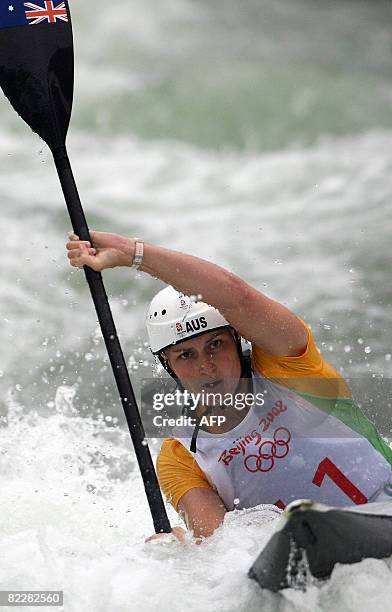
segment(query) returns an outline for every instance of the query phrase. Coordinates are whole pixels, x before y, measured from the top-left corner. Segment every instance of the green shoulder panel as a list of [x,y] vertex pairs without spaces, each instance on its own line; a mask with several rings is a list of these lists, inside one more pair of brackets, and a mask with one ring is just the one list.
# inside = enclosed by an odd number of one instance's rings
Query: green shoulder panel
[[316,406],[324,412],[338,419],[351,429],[368,440],[373,447],[392,465],[392,450],[388,444],[382,437],[377,430],[374,424],[365,415],[352,398],[328,398],[297,391],[297,394]]

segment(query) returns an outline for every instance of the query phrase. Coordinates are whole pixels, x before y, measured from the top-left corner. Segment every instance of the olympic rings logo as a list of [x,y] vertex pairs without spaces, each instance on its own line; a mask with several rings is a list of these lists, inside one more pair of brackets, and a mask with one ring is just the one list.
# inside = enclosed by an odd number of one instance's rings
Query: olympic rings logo
[[289,445],[291,438],[291,434],[287,428],[280,427],[275,430],[273,436],[273,440],[265,440],[260,446],[258,455],[254,454],[248,455],[243,462],[248,471],[253,473],[258,472],[269,472],[274,466],[276,459],[282,459],[286,457],[289,452]]

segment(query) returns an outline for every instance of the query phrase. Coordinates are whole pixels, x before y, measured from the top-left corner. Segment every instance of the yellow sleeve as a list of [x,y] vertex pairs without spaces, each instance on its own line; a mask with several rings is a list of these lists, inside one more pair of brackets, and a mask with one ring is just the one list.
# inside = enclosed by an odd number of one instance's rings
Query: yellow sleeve
[[323,397],[351,397],[351,392],[341,375],[323,358],[316,344],[310,327],[302,321],[308,334],[308,340],[306,348],[303,354],[299,356],[277,356],[267,353],[257,346],[252,345],[252,367],[265,377],[296,391],[307,393]]
[[214,490],[212,486],[191,453],[177,440],[169,438],[164,441],[157,459],[157,473],[160,486],[167,500],[172,504],[176,511],[178,511],[178,504],[182,496],[191,489],[196,488],[205,488]]

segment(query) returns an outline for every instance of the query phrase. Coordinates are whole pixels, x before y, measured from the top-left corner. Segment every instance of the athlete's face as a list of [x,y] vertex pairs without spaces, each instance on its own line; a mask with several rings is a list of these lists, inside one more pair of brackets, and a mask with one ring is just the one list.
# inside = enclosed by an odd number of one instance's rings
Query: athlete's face
[[186,389],[194,393],[204,392],[217,393],[233,393],[237,386],[241,373],[241,365],[236,342],[232,333],[229,329],[222,329],[208,332],[180,343],[167,349],[165,353],[169,365]]

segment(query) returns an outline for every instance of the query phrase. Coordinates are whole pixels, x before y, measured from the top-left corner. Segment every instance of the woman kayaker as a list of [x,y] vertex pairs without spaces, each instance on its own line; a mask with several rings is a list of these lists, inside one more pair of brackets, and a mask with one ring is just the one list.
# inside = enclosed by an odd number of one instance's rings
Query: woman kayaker
[[[305,498],[335,506],[365,503],[382,498],[391,481],[392,451],[353,400],[349,388],[341,376],[320,354],[309,327],[285,306],[271,299],[226,269],[200,258],[111,233],[91,232],[92,245],[71,234],[67,246],[70,263],[75,267],[86,265],[98,271],[119,266],[134,267],[170,285],[155,296],[149,307],[146,321],[151,350],[178,384],[178,388],[199,399],[195,411],[196,423],[175,429],[163,443],[157,461],[157,473],[162,490],[196,537],[208,536],[221,524],[227,511],[255,506],[262,503],[284,507],[294,499]],[[241,347],[241,337],[251,344],[250,359],[245,356]],[[179,540],[184,538],[184,530],[176,527],[173,532]],[[207,393],[220,398],[218,403],[208,399]],[[217,424],[217,416],[224,416],[224,423]]]

